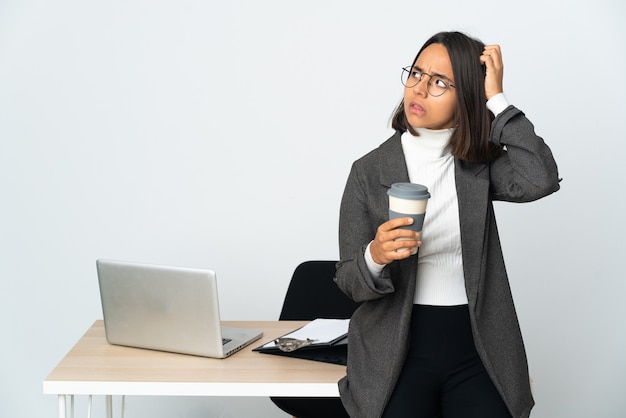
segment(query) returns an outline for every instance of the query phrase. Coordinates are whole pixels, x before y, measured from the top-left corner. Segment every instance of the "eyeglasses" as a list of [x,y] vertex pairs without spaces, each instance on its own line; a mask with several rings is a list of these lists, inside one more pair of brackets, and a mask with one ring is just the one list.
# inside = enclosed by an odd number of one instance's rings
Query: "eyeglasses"
[[436,97],[443,95],[447,91],[449,87],[455,87],[448,79],[442,76],[429,74],[410,66],[402,69],[401,80],[403,85],[408,88],[414,87],[421,82],[424,76],[428,76],[429,78],[427,85],[427,91],[431,96]]

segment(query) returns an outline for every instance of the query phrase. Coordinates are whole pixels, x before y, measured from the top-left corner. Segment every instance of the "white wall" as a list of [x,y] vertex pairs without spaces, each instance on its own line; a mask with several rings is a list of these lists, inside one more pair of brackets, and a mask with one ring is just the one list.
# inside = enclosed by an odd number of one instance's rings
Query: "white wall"
[[[42,380],[94,320],[101,317],[94,259],[103,257],[216,269],[219,275],[223,319],[276,319],[292,270],[301,260],[337,258],[338,206],[350,163],[391,135],[387,120],[401,97],[400,68],[408,64],[424,41],[436,31],[455,29],[469,32],[488,43],[501,43],[505,60],[505,91],[510,101],[525,111],[554,151],[563,179],[561,191],[539,202],[524,205],[496,204],[501,236],[534,379],[537,403],[533,417],[619,417],[626,408],[626,352],[623,218],[624,146],[624,44],[626,9],[622,1],[567,2],[528,1],[509,6],[493,0],[424,2],[410,1],[365,2],[361,1],[160,1],[1,0],[0,5],[0,301],[1,417],[55,417],[56,397],[42,394]],[[267,399],[128,398],[127,417],[284,417]]]

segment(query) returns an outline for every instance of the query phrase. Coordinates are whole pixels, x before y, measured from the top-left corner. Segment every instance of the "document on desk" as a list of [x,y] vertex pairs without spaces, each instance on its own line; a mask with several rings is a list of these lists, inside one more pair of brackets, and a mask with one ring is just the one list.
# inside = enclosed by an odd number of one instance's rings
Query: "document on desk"
[[318,318],[304,326],[252,350],[260,353],[284,356],[343,365],[347,365],[347,338],[349,319],[332,319]]
[[[344,338],[348,334],[349,319],[335,319],[317,318],[306,325],[283,336],[281,338],[286,339],[288,338],[302,341],[311,340],[310,347],[319,346],[325,346],[330,345]],[[275,341],[270,341],[262,346],[260,349],[275,348],[276,344]]]

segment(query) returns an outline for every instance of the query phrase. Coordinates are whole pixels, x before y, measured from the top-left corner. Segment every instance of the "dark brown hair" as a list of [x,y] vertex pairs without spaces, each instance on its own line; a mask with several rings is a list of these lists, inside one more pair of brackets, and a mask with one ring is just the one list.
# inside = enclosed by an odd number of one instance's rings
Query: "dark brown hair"
[[[462,160],[479,163],[491,161],[495,156],[502,152],[503,148],[489,141],[491,124],[493,116],[486,106],[486,97],[484,87],[485,68],[479,60],[485,45],[480,41],[459,32],[441,32],[431,37],[422,47],[413,61],[413,65],[425,48],[432,44],[441,44],[447,49],[451,62],[457,96],[455,115],[456,128],[449,142],[453,156]],[[404,99],[395,110],[391,120],[392,128],[401,132],[408,131],[415,135],[415,132],[408,123],[404,109]]]

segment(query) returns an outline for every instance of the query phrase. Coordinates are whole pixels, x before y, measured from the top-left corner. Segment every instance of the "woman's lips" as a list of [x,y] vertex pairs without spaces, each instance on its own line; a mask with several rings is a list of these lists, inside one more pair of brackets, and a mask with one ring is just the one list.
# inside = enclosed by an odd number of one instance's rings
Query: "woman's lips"
[[417,115],[425,115],[426,113],[425,109],[419,104],[417,103],[410,103],[409,108],[410,112]]

